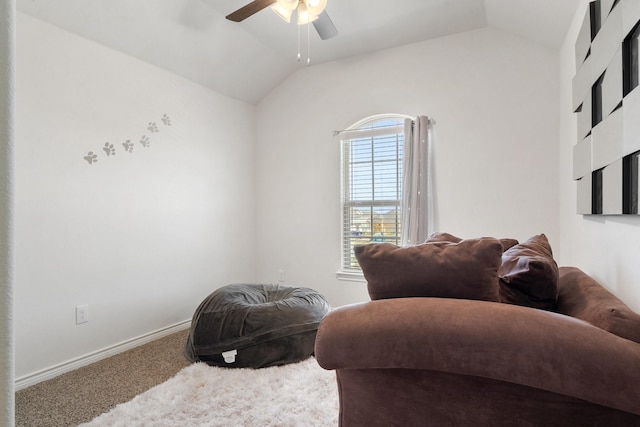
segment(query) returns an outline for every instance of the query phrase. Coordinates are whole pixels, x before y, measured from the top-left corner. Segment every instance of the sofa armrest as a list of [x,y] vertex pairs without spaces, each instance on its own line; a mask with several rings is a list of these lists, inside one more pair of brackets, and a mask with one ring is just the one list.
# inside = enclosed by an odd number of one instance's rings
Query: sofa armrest
[[555,311],[573,317],[586,321],[598,327],[621,337],[640,343],[640,315],[632,310],[625,304],[591,277],[575,267],[559,267],[559,294]]
[[315,355],[318,362],[324,369],[422,369],[488,378],[541,389],[640,415],[640,345],[597,328],[586,322],[563,315],[519,306],[480,301],[432,298],[402,298],[374,301],[342,307],[331,312],[321,322],[316,339]]

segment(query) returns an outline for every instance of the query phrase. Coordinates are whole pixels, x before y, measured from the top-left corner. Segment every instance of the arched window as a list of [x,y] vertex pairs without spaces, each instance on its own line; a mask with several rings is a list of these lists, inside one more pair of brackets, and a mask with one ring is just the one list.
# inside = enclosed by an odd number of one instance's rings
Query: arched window
[[410,116],[389,114],[370,117],[362,120],[340,133],[342,151],[342,272],[359,272],[360,268],[353,253],[353,246],[374,242],[384,242],[400,244],[402,217],[402,183],[404,132],[404,121]]

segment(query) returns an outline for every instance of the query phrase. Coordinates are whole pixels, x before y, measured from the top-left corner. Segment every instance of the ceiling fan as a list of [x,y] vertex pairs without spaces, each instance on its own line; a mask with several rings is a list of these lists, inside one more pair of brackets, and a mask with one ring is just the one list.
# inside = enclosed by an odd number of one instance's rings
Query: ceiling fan
[[324,9],[328,0],[255,0],[250,3],[228,15],[226,19],[236,22],[240,22],[246,19],[269,6],[272,6],[272,10],[279,16],[287,22],[290,22],[294,10],[297,14],[297,23],[300,25],[312,22],[315,28],[322,40],[326,40],[338,35],[338,31],[327,13]]

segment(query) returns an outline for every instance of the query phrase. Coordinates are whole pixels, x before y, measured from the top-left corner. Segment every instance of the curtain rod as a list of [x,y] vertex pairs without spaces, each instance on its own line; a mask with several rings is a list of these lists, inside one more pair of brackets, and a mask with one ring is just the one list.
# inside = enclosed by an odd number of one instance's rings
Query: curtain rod
[[[383,129],[391,127],[396,127],[403,126],[403,124],[399,123],[397,124],[381,126],[374,128],[356,129],[334,130],[333,132],[333,136],[337,136],[345,132],[350,132],[360,130],[364,131],[369,130],[379,129]],[[436,123],[435,119],[429,118],[427,122],[431,125],[435,125]],[[412,124],[415,124],[415,120],[412,120]]]

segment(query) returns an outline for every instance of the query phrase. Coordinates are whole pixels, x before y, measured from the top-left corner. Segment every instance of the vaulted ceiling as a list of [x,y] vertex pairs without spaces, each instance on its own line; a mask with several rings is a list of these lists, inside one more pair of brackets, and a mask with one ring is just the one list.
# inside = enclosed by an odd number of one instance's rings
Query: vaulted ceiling
[[[298,68],[306,66],[307,44],[307,28],[285,23],[268,8],[238,24],[225,19],[226,15],[250,2],[250,0],[17,0],[17,10],[99,43],[168,70],[225,95],[250,103],[257,103],[272,89]],[[328,40],[321,40],[312,26],[309,40],[311,65],[489,26],[509,32],[556,50],[560,47],[572,18],[581,0],[329,0],[326,10],[340,34]],[[303,61],[297,62],[299,28]]]

